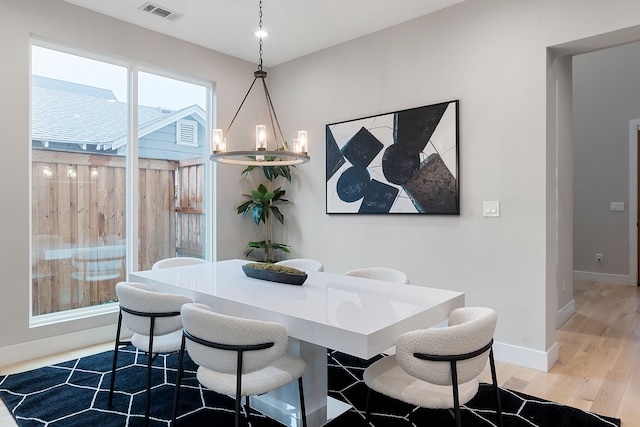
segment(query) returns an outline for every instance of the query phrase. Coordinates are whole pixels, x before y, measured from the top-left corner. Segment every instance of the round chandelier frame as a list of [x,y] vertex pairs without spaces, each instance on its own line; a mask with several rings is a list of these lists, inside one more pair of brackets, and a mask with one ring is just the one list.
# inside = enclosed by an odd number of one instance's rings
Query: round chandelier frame
[[[259,33],[259,53],[258,70],[254,72],[254,79],[245,95],[228,127],[223,133],[221,129],[213,129],[213,152],[210,156],[211,160],[219,163],[252,166],[276,166],[295,165],[309,162],[307,131],[298,131],[298,138],[294,140],[294,150],[290,151],[284,138],[266,82],[267,72],[263,70],[263,39],[262,0],[259,1]],[[256,126],[256,150],[246,150],[226,151],[226,137],[244,104],[258,80],[262,82],[265,97],[276,149],[272,150],[267,149],[266,126],[262,125]]]

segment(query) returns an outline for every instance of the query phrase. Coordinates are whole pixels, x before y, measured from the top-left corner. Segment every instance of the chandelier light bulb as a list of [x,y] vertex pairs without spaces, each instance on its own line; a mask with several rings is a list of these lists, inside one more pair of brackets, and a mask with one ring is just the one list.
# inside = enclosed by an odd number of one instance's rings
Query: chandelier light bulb
[[264,125],[256,125],[256,150],[260,151],[264,151],[267,149],[266,134],[266,126]]
[[224,138],[224,134],[222,129],[213,129],[212,137],[213,139],[213,148],[214,152],[224,152],[226,149],[226,139]]
[[298,141],[299,149],[295,151],[305,154],[308,152],[308,146],[307,131],[301,130],[303,131],[298,131]]

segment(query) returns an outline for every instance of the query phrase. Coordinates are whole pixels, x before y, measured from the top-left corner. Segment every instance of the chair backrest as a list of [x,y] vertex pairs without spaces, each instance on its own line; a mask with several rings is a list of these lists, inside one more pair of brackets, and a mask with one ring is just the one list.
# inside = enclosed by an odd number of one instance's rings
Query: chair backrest
[[[288,336],[286,329],[282,325],[275,323],[234,317],[213,312],[208,306],[196,303],[192,303],[182,306],[182,317],[185,331],[191,335],[203,340],[219,344],[242,345],[273,343],[272,347],[266,349],[246,352],[243,359],[243,372],[249,372],[263,368],[285,354],[287,350]],[[211,348],[187,339],[186,347],[190,357],[197,364],[211,370],[224,373],[235,374],[237,369],[237,352]]]
[[349,271],[343,274],[350,276],[353,276],[386,281],[403,284],[409,284],[409,277],[403,272],[395,269],[383,267],[367,267]]
[[[396,359],[401,368],[411,375],[429,383],[441,385],[452,385],[450,362],[421,360],[415,357],[413,353],[419,353],[442,356],[460,355],[470,353],[481,349],[492,341],[497,321],[497,315],[493,309],[481,307],[463,307],[451,312],[448,327],[418,330],[405,333],[398,338],[396,345]],[[457,362],[458,383],[464,383],[470,381],[480,375],[486,366],[490,348],[486,351],[475,357]]]
[[298,258],[296,259],[292,259],[284,260],[276,262],[277,265],[281,265],[298,269],[307,272],[319,271],[323,271],[323,264],[319,261],[314,259]]
[[[116,286],[116,291],[121,307],[139,312],[148,314],[171,313],[177,313],[169,317],[160,317],[155,320],[154,331],[154,335],[163,335],[182,329],[182,322],[179,314],[181,308],[184,304],[192,302],[192,299],[183,295],[171,294],[153,291],[148,285],[136,282],[119,282]],[[141,335],[148,335],[150,328],[150,317],[142,315],[135,315],[122,311],[122,319],[125,325],[132,331]]]
[[156,270],[164,268],[168,268],[181,266],[197,264],[202,263],[206,263],[207,261],[203,259],[192,257],[173,257],[160,260],[153,264],[152,270]]
[[123,244],[116,246],[108,246],[80,248],[75,251],[72,257],[72,265],[81,275],[80,277],[85,280],[104,280],[118,278],[124,273],[124,265],[126,253],[126,248]]

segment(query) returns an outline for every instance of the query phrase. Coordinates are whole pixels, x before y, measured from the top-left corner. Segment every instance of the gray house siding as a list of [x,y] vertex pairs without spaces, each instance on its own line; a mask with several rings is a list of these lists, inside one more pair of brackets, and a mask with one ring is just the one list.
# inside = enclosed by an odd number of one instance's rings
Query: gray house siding
[[197,118],[191,115],[183,118],[193,120],[198,123],[197,134],[198,147],[192,147],[185,145],[178,145],[176,141],[177,137],[176,130],[176,121],[139,139],[139,156],[145,158],[162,159],[181,160],[203,156],[203,152],[202,147],[206,146],[206,131],[205,126],[198,122]]

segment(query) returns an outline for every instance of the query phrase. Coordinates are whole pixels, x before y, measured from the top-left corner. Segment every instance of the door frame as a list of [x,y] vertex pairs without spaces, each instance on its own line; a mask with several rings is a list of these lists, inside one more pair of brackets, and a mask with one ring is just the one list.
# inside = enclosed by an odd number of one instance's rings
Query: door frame
[[638,211],[638,152],[640,124],[640,119],[629,120],[629,205],[628,209],[629,215],[629,284],[635,285],[638,284]]

